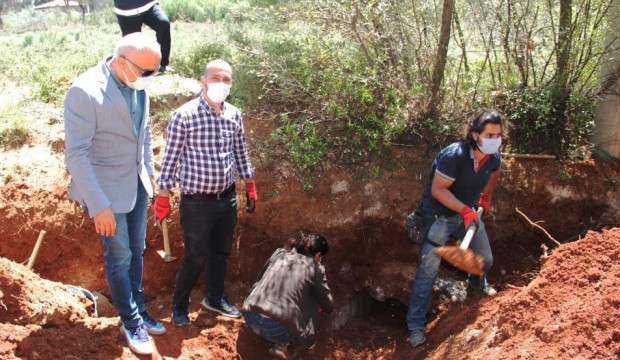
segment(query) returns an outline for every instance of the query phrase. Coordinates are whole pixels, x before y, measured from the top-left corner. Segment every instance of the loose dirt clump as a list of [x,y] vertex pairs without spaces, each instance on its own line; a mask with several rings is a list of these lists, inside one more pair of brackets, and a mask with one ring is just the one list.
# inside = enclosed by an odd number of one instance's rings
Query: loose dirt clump
[[0,258],[0,316],[0,322],[8,322],[21,325],[32,324],[54,326],[72,323],[87,316],[86,306],[90,303],[85,299],[71,293],[62,284],[42,279],[25,267],[4,258]]
[[479,316],[453,339],[443,342],[437,351],[433,352],[433,358],[449,358],[458,357],[464,359],[499,358],[507,359],[528,358],[562,359],[569,358],[620,358],[620,229],[616,228],[600,233],[589,232],[584,239],[560,246],[544,263],[539,275],[526,287],[503,292],[495,299],[486,300],[476,311]]

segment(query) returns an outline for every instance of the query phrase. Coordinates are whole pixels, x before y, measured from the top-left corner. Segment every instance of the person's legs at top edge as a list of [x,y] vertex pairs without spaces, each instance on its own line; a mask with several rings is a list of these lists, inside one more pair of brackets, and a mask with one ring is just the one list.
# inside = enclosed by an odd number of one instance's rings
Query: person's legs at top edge
[[156,32],[157,41],[160,45],[162,54],[160,72],[166,72],[168,68],[171,46],[171,35],[170,30],[171,28],[170,21],[159,4],[157,4],[143,14],[144,18],[144,23]]
[[126,16],[116,15],[122,33],[122,37],[132,33],[140,32],[143,23],[142,14],[131,16]]

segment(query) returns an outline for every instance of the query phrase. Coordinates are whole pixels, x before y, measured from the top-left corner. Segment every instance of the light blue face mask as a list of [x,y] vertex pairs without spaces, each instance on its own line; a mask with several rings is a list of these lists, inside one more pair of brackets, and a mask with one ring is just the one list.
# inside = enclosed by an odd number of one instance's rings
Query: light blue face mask
[[488,155],[497,153],[502,143],[502,138],[498,137],[499,138],[480,138],[480,140],[478,146],[481,152]]

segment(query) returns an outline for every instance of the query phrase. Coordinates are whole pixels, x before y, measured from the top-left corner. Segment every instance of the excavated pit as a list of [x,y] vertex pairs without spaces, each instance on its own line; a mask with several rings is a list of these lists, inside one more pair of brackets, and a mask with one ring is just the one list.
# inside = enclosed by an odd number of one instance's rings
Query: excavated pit
[[[227,278],[227,294],[238,306],[242,302],[260,269],[273,251],[298,230],[305,229],[322,233],[330,240],[332,250],[325,260],[328,279],[335,295],[336,309],[335,314],[320,321],[320,342],[305,356],[312,359],[401,358],[406,359],[430,357],[437,346],[445,344],[481,316],[478,309],[495,300],[463,299],[464,274],[443,264],[431,306],[428,345],[412,351],[406,343],[405,315],[410,293],[409,287],[417,266],[419,247],[409,243],[403,229],[404,217],[414,207],[421,194],[430,160],[417,153],[395,149],[391,158],[391,169],[373,177],[354,169],[327,167],[308,192],[294,176],[294,167],[285,161],[274,161],[278,154],[254,153],[260,197],[257,212],[250,216],[241,210]],[[554,250],[554,245],[520,218],[514,211],[517,206],[547,229],[561,242],[576,240],[589,229],[596,230],[620,224],[620,195],[616,179],[620,178],[620,164],[586,162],[566,164],[510,159],[505,161],[502,180],[494,200],[495,211],[486,221],[495,260],[489,279],[504,294],[527,285],[537,276],[544,256]],[[0,189],[0,256],[21,263],[27,260],[40,230],[48,231],[33,271],[45,279],[78,286],[109,297],[102,260],[102,247],[90,219],[66,197],[67,176],[40,187],[45,177],[40,168],[32,168],[30,180],[16,177]],[[144,282],[149,309],[170,328],[170,334],[157,339],[161,354],[170,357],[201,358],[267,358],[267,345],[245,330],[241,322],[221,319],[199,309],[200,290],[194,292],[190,316],[195,325],[184,331],[170,327],[170,298],[179,261],[165,263],[157,253],[162,247],[162,235],[149,218]],[[87,352],[89,358],[134,358],[119,336],[113,309],[108,305],[100,312],[103,317],[57,326],[0,324],[0,353],[27,358],[71,358]],[[250,148],[259,148],[260,139],[268,138],[272,125],[249,118]],[[169,225],[173,253],[179,256],[184,253],[176,209]],[[160,133],[154,140],[157,149],[162,150],[163,140]],[[52,339],[58,349],[51,349],[47,339]],[[14,346],[5,352],[3,343]],[[240,193],[240,209],[245,204]],[[84,340],[73,344],[75,336]]]
[[[406,337],[405,318],[409,294],[409,284],[417,265],[419,247],[409,243],[402,230],[402,224],[389,218],[375,219],[363,218],[362,222],[328,228],[323,232],[335,246],[325,260],[329,280],[336,297],[336,312],[320,321],[322,339],[312,351],[307,354],[307,358],[359,358],[391,354],[396,358],[414,358],[430,356],[435,346],[452,337],[460,328],[443,329],[444,324],[452,318],[464,328],[476,319],[479,299],[464,299],[465,274],[444,264],[440,270],[440,277],[435,285],[429,324],[431,345],[411,352],[404,341]],[[49,232],[34,270],[43,277],[87,288],[108,295],[101,258],[101,245],[92,230],[92,225],[62,194],[17,186],[8,188],[1,197],[5,205],[0,210],[1,222],[4,230],[0,250],[0,255],[21,263],[27,259],[39,230],[45,228]],[[162,355],[180,357],[190,354],[199,358],[211,358],[215,353],[221,358],[247,357],[263,359],[268,351],[266,345],[244,329],[241,322],[232,322],[216,318],[198,308],[199,291],[194,291],[192,319],[197,325],[187,332],[174,331],[158,344]],[[517,218],[498,216],[487,221],[496,264],[489,277],[501,292],[528,284],[538,273],[545,251],[543,245],[553,248],[542,236],[527,227]],[[285,236],[274,236],[247,215],[242,215],[229,270],[228,291],[230,296],[239,305],[252,283],[255,274],[274,249],[284,242]],[[109,329],[116,324],[113,308],[98,320],[85,320],[78,324],[57,326],[42,325],[40,329],[17,342],[16,355],[32,359],[49,350],[42,340],[50,337],[60,342],[67,341],[62,334],[101,338],[95,342],[113,349],[97,355],[98,347],[88,347],[96,358],[132,358],[116,332]],[[145,263],[145,285],[148,297],[148,306],[169,325],[170,296],[178,261],[165,264],[156,252],[162,245],[159,230],[149,225]],[[178,224],[174,220],[170,229],[176,255],[182,253]],[[609,210],[609,206],[600,203],[587,208],[592,217],[604,218]],[[570,229],[556,232],[562,241],[567,234],[578,234],[583,230],[576,221]],[[565,223],[567,216],[545,218],[546,224]],[[80,350],[70,347],[66,352],[50,352],[58,357],[74,354]],[[579,203],[561,205],[568,208],[576,208]],[[286,219],[279,219],[274,225],[286,223]],[[18,207],[8,205],[11,198]],[[48,204],[56,204],[52,210]]]

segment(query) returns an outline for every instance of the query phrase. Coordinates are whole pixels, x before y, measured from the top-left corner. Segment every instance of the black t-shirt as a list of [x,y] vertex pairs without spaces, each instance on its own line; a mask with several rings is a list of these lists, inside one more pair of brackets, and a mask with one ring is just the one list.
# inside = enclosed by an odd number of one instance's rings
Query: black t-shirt
[[154,0],[114,0],[114,4],[115,8],[123,10],[130,10],[139,8],[153,1]]
[[473,207],[477,204],[482,192],[488,183],[492,173],[500,168],[501,161],[501,157],[499,153],[493,154],[483,165],[478,171],[474,171],[474,167],[473,150],[467,141],[460,141],[452,144],[441,150],[433,162],[431,174],[431,181],[426,188],[422,200],[422,210],[425,215],[441,215],[449,217],[458,214],[443,205],[432,196],[431,192],[432,180],[435,174],[454,181],[449,189],[455,197],[468,206]]

